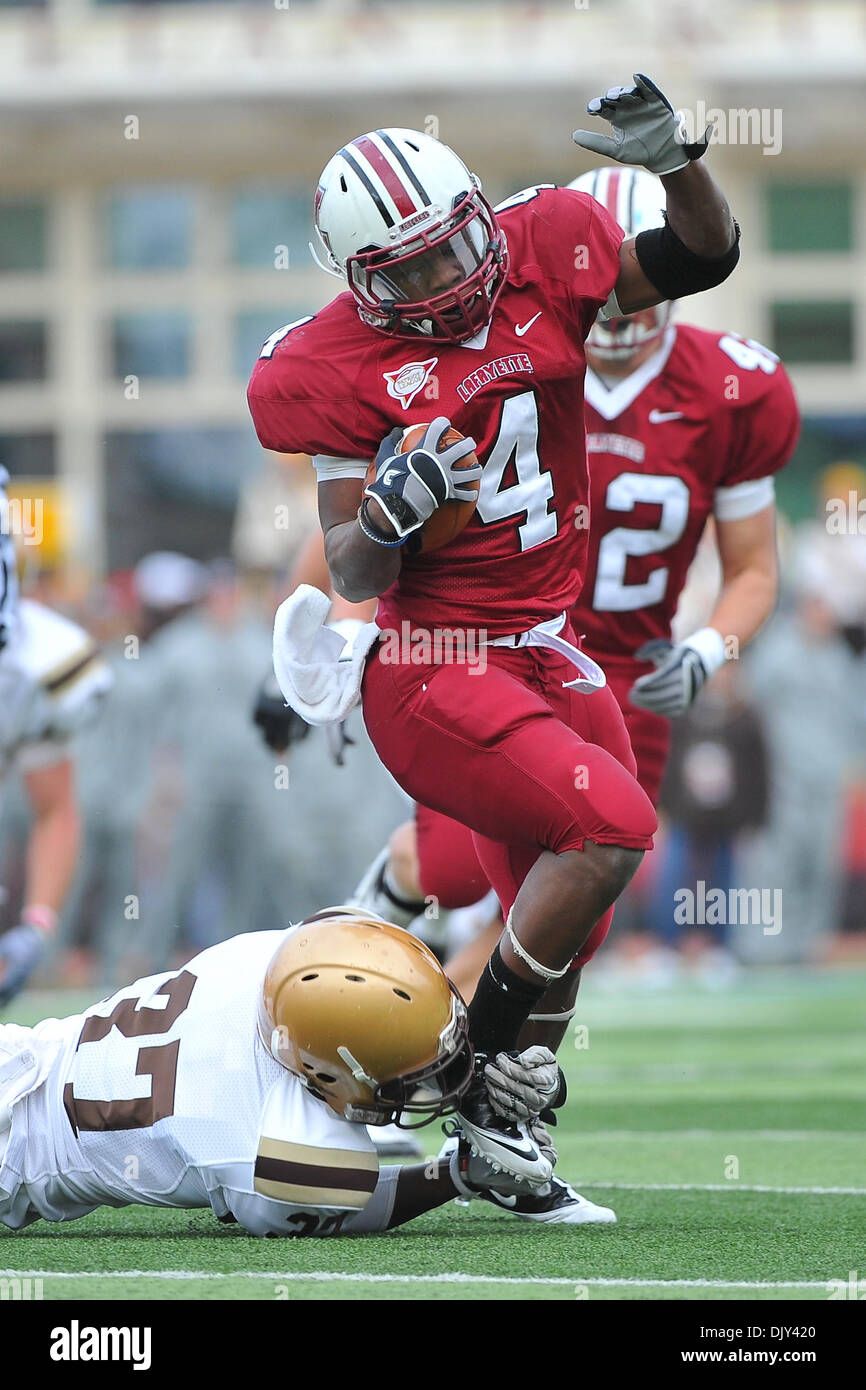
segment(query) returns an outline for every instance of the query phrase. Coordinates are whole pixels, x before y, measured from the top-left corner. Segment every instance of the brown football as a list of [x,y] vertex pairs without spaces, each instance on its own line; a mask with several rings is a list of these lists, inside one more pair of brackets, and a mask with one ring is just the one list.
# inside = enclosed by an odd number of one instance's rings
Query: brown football
[[[476,508],[479,480],[468,484],[477,496],[473,501],[449,500],[438,508],[420,529],[420,551],[429,552],[442,547],[455,538],[467,525]],[[428,424],[417,424],[408,427],[404,432],[397,451],[404,453],[417,446],[428,428]],[[465,438],[460,432],[450,426],[440,438],[439,447],[447,447]],[[472,451],[456,465],[458,471],[465,468],[470,468],[477,464],[477,455]],[[368,483],[375,477],[375,464],[371,463],[367,478]]]

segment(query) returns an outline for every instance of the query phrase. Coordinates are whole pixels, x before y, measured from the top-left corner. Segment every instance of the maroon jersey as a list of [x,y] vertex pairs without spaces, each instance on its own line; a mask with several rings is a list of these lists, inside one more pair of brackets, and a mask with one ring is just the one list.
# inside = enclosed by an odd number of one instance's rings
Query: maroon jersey
[[[621,230],[602,206],[585,194],[549,186],[526,190],[497,210],[508,242],[509,275],[488,326],[468,344],[428,343],[385,335],[361,323],[351,294],[343,293],[318,314],[270,338],[252,374],[248,398],[259,439],[267,449],[324,456],[334,476],[359,476],[390,430],[447,416],[461,433],[474,437],[484,467],[476,512],[464,531],[445,547],[427,555],[405,555],[398,580],[380,601],[379,624],[484,628],[492,637],[522,631],[569,608],[577,599],[585,564],[587,533],[578,523],[589,501],[583,427],[584,339],[618,278]],[[351,461],[342,473],[332,467],[338,459]]]
[[633,652],[649,639],[669,637],[678,600],[708,516],[734,520],[757,512],[774,500],[771,477],[789,460],[798,439],[799,413],[790,380],[776,356],[760,345],[738,337],[685,325],[668,327],[656,354],[609,391],[592,370],[587,371],[585,416],[591,489],[591,522],[585,584],[571,618],[576,631],[585,635],[585,648],[605,666],[635,665],[635,677],[651,667],[631,662]]

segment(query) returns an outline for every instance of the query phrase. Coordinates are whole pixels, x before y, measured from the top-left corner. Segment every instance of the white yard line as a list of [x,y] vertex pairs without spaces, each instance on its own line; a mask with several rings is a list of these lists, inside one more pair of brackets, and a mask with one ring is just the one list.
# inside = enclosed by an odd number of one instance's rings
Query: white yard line
[[717,1129],[700,1128],[655,1130],[651,1129],[598,1129],[581,1133],[579,1137],[581,1144],[612,1141],[634,1142],[644,1139],[656,1141],[685,1140],[717,1140],[721,1136],[787,1143],[798,1142],[852,1141],[859,1144],[866,1144],[866,1135],[860,1131],[806,1130],[787,1130],[745,1129],[721,1126]]
[[348,1273],[344,1271],[232,1271],[224,1272],[185,1270],[66,1271],[65,1270],[0,1270],[0,1278],[112,1279],[116,1280],[147,1279],[171,1281],[226,1281],[235,1278],[281,1282],[324,1282],[390,1284],[432,1284],[531,1285],[562,1287],[581,1285],[606,1287],[789,1289],[828,1289],[828,1280],[755,1281],[749,1280],[605,1278],[599,1277],[486,1276],[455,1272],[428,1274],[394,1274]]
[[597,1188],[640,1191],[693,1191],[739,1193],[745,1192],[790,1195],[845,1195],[866,1196],[866,1187],[824,1186],[794,1186],[748,1185],[733,1181],[725,1183],[698,1184],[694,1183],[657,1183],[582,1181],[577,1185],[584,1188]]

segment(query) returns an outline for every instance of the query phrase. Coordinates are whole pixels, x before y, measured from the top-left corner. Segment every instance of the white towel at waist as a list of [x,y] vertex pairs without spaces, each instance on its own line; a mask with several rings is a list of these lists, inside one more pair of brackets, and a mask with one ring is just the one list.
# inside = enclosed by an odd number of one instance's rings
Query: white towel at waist
[[380,634],[375,623],[360,624],[353,642],[347,643],[345,634],[325,625],[331,602],[326,594],[309,585],[300,585],[278,608],[275,618],[273,644],[273,662],[275,675],[286,702],[309,724],[322,725],[344,719],[359,700],[365,661],[371,647]]

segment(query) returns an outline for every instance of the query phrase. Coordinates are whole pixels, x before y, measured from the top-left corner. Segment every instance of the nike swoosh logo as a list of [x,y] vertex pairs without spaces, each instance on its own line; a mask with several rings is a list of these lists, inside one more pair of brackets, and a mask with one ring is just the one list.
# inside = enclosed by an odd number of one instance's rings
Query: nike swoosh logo
[[653,408],[649,413],[648,419],[651,424],[659,424],[668,421],[683,418],[683,412],[677,411],[664,412]]
[[498,1147],[519,1157],[531,1160],[539,1158],[538,1152],[528,1139],[519,1146],[506,1142],[499,1131],[493,1131],[481,1125],[474,1126],[479,1132],[492,1135]]
[[531,319],[524,324],[515,326],[515,332],[516,336],[521,337],[526,333],[541,315],[543,311],[538,311]]
[[517,1195],[507,1195],[490,1190],[489,1195],[500,1205],[510,1208],[515,1207],[517,1202]]

